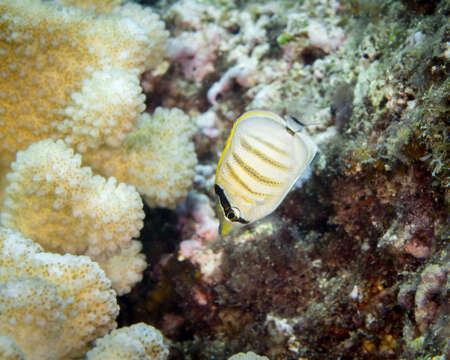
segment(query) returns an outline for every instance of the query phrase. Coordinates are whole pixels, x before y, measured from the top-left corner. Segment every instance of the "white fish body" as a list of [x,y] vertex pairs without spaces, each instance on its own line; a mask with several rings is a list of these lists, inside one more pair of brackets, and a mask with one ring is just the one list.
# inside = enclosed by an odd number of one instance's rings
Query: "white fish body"
[[274,211],[283,200],[289,191],[311,162],[317,151],[317,147],[308,135],[298,132],[294,132],[283,118],[271,112],[254,110],[244,113],[236,121],[221,156],[217,167],[215,181],[215,190],[219,200],[218,207],[220,222],[220,232],[223,236],[232,229],[234,224],[247,224],[259,220]]

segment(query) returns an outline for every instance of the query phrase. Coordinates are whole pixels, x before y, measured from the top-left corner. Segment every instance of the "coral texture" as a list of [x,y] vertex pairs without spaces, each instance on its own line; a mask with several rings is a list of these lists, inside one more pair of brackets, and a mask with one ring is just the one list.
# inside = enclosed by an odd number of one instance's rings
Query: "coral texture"
[[215,53],[223,36],[223,29],[213,24],[201,31],[189,32],[183,32],[175,38],[170,38],[168,42],[168,55],[172,61],[181,65],[184,76],[189,79],[197,81],[201,81],[210,73],[214,71],[214,63],[216,59]]
[[136,128],[127,137],[123,147],[112,152],[108,149],[100,149],[94,153],[87,155],[87,160],[93,167],[97,171],[108,176],[114,176],[120,181],[134,184],[149,206],[156,206],[173,207],[186,196],[192,184],[192,180],[195,174],[194,170],[197,160],[191,138],[196,128],[191,119],[182,111],[176,108],[172,109],[157,108],[152,116],[146,113],[142,114]]
[[105,0],[101,1],[83,0],[53,0],[58,4],[66,6],[73,6],[82,9],[96,12],[101,14],[104,13],[110,13],[113,8],[122,4],[125,0]]
[[139,252],[142,250],[142,244],[138,241],[132,240],[130,247],[122,248],[119,254],[115,255],[104,261],[98,261],[100,266],[105,272],[108,278],[111,280],[112,286],[119,296],[130,292],[133,286],[142,280],[142,273],[147,266],[145,259],[145,255]]
[[167,360],[169,352],[162,335],[158,330],[151,326],[141,323],[139,323],[132,326],[119,329],[113,331],[104,337],[96,340],[94,348],[87,353],[87,360],[107,360],[111,359],[124,360]]
[[[133,129],[145,107],[145,98],[139,83],[139,76],[145,71],[164,72],[168,65],[164,61],[167,36],[164,25],[150,9],[130,3],[119,6],[92,4],[92,10],[108,12],[96,16],[93,11],[82,10],[72,6],[57,6],[51,1],[45,2],[28,0],[21,2],[2,0],[0,4],[0,13],[5,14],[0,20],[0,59],[2,66],[0,101],[0,137],[2,144],[0,151],[0,167],[7,167],[14,158],[16,151],[25,149],[32,143],[46,138],[61,139],[77,151],[85,154],[85,163],[99,170],[103,164],[95,163],[97,152],[117,164],[101,175],[114,176],[135,186],[149,197],[152,204],[161,200],[160,206],[172,205],[185,196],[194,176],[187,172],[167,172],[169,178],[182,177],[175,181],[169,181],[169,187],[162,191],[151,187],[160,183],[162,164],[155,161],[170,158],[172,164],[180,161],[179,157],[173,158],[172,148],[138,146],[136,150],[131,148],[132,144],[123,145],[126,137]],[[192,133],[174,119],[172,125],[174,130],[165,134],[164,140],[178,146],[185,146],[186,167],[192,165],[195,158],[192,145],[184,145],[188,141],[183,132]],[[122,154],[128,151],[133,152],[134,163],[130,163],[130,170],[122,161]],[[147,159],[155,148],[160,157],[153,161]],[[145,185],[144,177],[149,178],[151,174],[156,184]],[[67,2],[86,9],[86,2]],[[183,121],[186,117],[178,113],[173,115]],[[155,119],[157,137],[160,125]],[[146,173],[140,177],[136,175],[136,171]],[[111,174],[111,169],[118,171]],[[161,197],[154,195],[161,192]]]
[[425,332],[437,313],[438,304],[433,300],[433,296],[437,298],[442,293],[444,298],[449,291],[448,284],[449,279],[448,275],[450,272],[450,262],[444,267],[434,264],[429,264],[423,271],[421,275],[421,281],[417,289],[415,296],[415,319],[421,332]]
[[[196,192],[192,191],[185,202],[186,208],[181,209],[179,212],[180,217],[179,222],[186,225],[193,223],[194,229],[183,229],[183,234],[193,230],[193,235],[187,239],[183,239],[179,246],[178,259],[183,260],[189,259],[190,262],[197,265],[202,275],[203,280],[209,282],[218,280],[221,276],[220,269],[221,258],[223,254],[221,252],[215,253],[209,248],[210,243],[218,237],[218,221],[207,196]],[[185,219],[186,215],[190,215],[192,218]]]
[[0,358],[6,360],[25,360],[25,355],[23,352],[15,343],[11,338],[5,335],[0,335]]
[[[1,162],[10,162],[17,150],[26,148],[30,143],[49,137],[62,139],[80,151],[96,148],[103,144],[117,146],[134,125],[138,116],[144,109],[144,97],[139,86],[138,75],[158,60],[163,52],[160,46],[164,39],[163,24],[158,22],[157,16],[147,12],[135,12],[140,21],[133,21],[129,7],[117,9],[114,14],[98,16],[72,7],[57,7],[50,2],[1,0],[0,5],[2,16],[0,24],[1,34],[2,89],[0,134],[2,138]],[[145,22],[153,25],[150,29],[139,25]],[[148,19],[143,20],[145,13]]]
[[18,151],[16,160],[11,166],[12,172],[7,175],[9,184],[6,190],[6,199],[0,217],[1,225],[17,231],[40,244],[48,251],[64,253],[89,255],[93,259],[104,260],[118,253],[120,249],[129,246],[132,238],[138,235],[143,224],[142,220],[144,216],[141,199],[133,187],[122,183],[118,185],[114,178],[105,179],[99,176],[94,176],[89,168],[81,166],[81,156],[76,154],[61,141],[44,140],[33,144],[25,151]]
[[236,354],[229,358],[228,360],[268,360],[268,358],[264,356],[260,356],[252,352],[248,352],[246,353],[242,353]]
[[45,253],[40,246],[16,232],[0,227],[0,333],[11,337],[26,355],[26,358],[52,360],[69,358],[82,355],[87,349],[89,342],[106,333],[116,326],[115,319],[119,311],[115,297],[115,292],[110,288],[111,283],[97,264],[91,261],[88,257]]
[[[130,290],[145,267],[139,247],[150,263],[137,287],[120,298],[119,325],[125,327],[144,321],[158,327],[171,343],[171,359],[225,360],[231,357],[283,359],[440,360],[449,358],[448,294],[449,288],[448,204],[450,199],[448,145],[449,2],[409,0],[229,0],[138,1],[141,5],[119,0],[0,0],[0,188],[5,187],[6,175],[17,151],[26,149],[33,141],[61,141],[83,156],[83,164],[95,173],[134,186],[149,205],[138,243],[128,239],[124,248],[111,233],[111,248],[98,246],[110,234],[90,242],[87,234],[74,246],[75,252],[90,254],[104,269],[121,295]],[[214,204],[214,170],[234,120],[245,111],[257,108],[297,119],[321,148],[307,176],[298,183],[275,212],[226,239],[218,237]],[[105,326],[97,333],[101,319],[93,319],[92,334],[77,340],[86,327],[68,316],[90,318],[83,296],[85,272],[54,283],[47,276],[66,273],[54,270],[51,259],[90,263],[86,258],[42,253],[24,256],[15,245],[17,262],[0,268],[0,305],[13,309],[0,312],[3,339],[0,345],[9,351],[38,352],[53,356],[61,347],[58,342],[68,327],[79,347],[62,358],[82,357],[97,338],[97,347],[88,356],[124,357],[145,358],[148,326],[141,324],[132,330],[125,328],[100,339],[112,327],[113,317],[104,316]],[[46,237],[61,244],[70,237],[58,238],[56,224],[77,229],[74,220],[96,212],[85,207],[78,217],[68,211],[79,199],[71,195],[61,206],[59,186],[41,196],[51,211],[40,224],[37,188],[14,184],[16,169],[12,169],[8,194],[21,194],[26,204],[14,214],[14,201],[8,197],[3,216],[5,220],[23,210],[36,225],[29,237],[40,236],[40,229],[54,227],[55,232]],[[35,179],[45,193],[52,179],[45,175],[59,176],[67,170],[42,167]],[[23,257],[44,259],[49,265],[36,276],[22,275],[34,267]],[[92,199],[102,206],[103,197],[113,197],[120,187],[108,182],[110,193]],[[67,151],[65,156],[78,164],[73,174],[85,173],[77,156]],[[112,226],[117,219],[105,216],[92,227],[104,225]],[[33,316],[8,318],[26,307]],[[127,209],[129,199],[122,195],[117,208]],[[111,289],[103,290],[88,292],[95,299]],[[58,212],[67,210],[67,218],[59,224]],[[43,326],[49,341],[38,341]],[[166,32],[162,22],[150,9],[155,9],[168,26]],[[12,303],[12,294],[22,295],[20,302]],[[72,289],[80,290],[69,296],[61,289]],[[100,274],[97,264],[87,273]],[[22,341],[29,332],[30,345]],[[179,204],[193,187],[187,201]],[[66,313],[68,306],[79,311]]]

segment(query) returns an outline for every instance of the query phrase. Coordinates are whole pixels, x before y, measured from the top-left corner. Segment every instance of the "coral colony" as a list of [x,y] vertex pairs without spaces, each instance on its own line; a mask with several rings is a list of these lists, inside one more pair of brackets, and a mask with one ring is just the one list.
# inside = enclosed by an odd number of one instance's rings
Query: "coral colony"
[[[442,360],[450,357],[448,207],[449,203],[448,110],[450,41],[449,1],[387,0],[247,0],[180,0],[176,1],[88,0],[0,0],[0,359],[53,360],[74,359],[239,360],[392,359]],[[268,111],[303,123],[305,132],[319,148],[316,157],[276,210],[226,236],[219,236],[214,185],[217,164],[235,119],[250,110]],[[233,189],[224,176],[222,199]]]

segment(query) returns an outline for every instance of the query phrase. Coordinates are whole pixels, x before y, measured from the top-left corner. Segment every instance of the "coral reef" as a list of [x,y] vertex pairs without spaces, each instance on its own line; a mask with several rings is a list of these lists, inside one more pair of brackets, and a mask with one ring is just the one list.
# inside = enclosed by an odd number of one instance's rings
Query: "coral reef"
[[[83,152],[107,144],[114,146],[119,145],[136,121],[138,116],[144,109],[144,97],[139,86],[138,75],[148,68],[148,64],[159,63],[165,34],[162,23],[158,22],[158,17],[147,10],[145,22],[154,25],[148,29],[139,25],[145,21],[132,21],[127,7],[117,10],[117,14],[94,17],[92,13],[82,11],[72,7],[60,8],[49,2],[33,1],[13,1],[3,0],[0,5],[3,16],[1,21],[2,69],[2,125],[0,129],[2,136],[2,164],[10,162],[17,150],[24,149],[31,143],[48,137],[62,139],[69,145]],[[142,10],[134,15],[143,19]],[[120,11],[127,14],[120,16]]]
[[[291,1],[207,2],[187,1],[161,2],[158,6],[171,32],[172,54],[181,54],[179,39],[191,38],[190,57],[173,57],[171,69],[158,81],[166,91],[159,94],[159,105],[179,107],[197,118],[203,134],[195,137],[199,163],[196,167],[195,190],[177,211],[181,240],[177,249],[168,250],[149,268],[145,306],[123,309],[129,322],[142,316],[160,329],[194,359],[226,359],[233,353],[251,350],[273,359],[330,359],[334,358],[383,359],[403,358],[408,359],[445,358],[449,351],[446,321],[448,314],[448,228],[448,146],[446,142],[448,110],[448,4],[436,2],[429,6],[420,2],[398,1]],[[214,197],[210,186],[214,167],[234,120],[243,110],[262,108],[293,116],[301,121],[320,148],[308,177],[301,181],[274,214],[229,239],[219,239],[209,228],[215,220],[210,214]],[[203,47],[199,39],[215,39]],[[130,296],[130,300],[135,307],[138,301]]]
[[[179,245],[179,250],[178,259],[182,260],[189,259],[191,263],[196,264],[199,268],[203,278],[206,282],[217,281],[221,276],[220,266],[222,254],[221,252],[214,253],[209,247],[211,242],[218,237],[218,223],[213,209],[210,205],[207,195],[191,192],[186,201],[186,208],[179,210],[179,220],[183,234],[193,234],[188,238],[183,240]],[[193,224],[195,228],[184,228]]]
[[142,114],[135,129],[127,137],[123,147],[113,150],[105,148],[98,149],[95,153],[88,154],[84,157],[94,170],[107,176],[114,176],[120,181],[127,183],[134,184],[149,206],[175,207],[176,203],[183,200],[192,186],[192,180],[194,176],[194,170],[197,160],[191,138],[196,128],[190,118],[179,109],[166,109],[157,107],[152,116],[146,113]]
[[[67,255],[63,256],[44,252],[40,246],[16,232],[0,227],[0,334],[9,336],[25,354],[26,358],[39,359],[64,359],[82,355],[88,348],[89,342],[105,334],[116,326],[115,319],[119,310],[116,302],[115,293],[110,287],[111,283],[97,264],[87,257]],[[6,348],[13,349],[11,344]]]
[[122,249],[119,253],[103,261],[98,261],[99,264],[105,272],[110,280],[111,280],[112,286],[119,296],[128,293],[129,293],[134,285],[142,280],[143,275],[142,274],[147,266],[144,254],[140,253],[142,249],[142,244],[138,241],[133,240],[130,246]]
[[119,329],[113,331],[104,337],[96,340],[94,348],[88,352],[86,356],[87,360],[131,359],[167,360],[169,352],[167,347],[164,343],[162,334],[156,329],[151,326],[141,323],[132,326]]
[[5,360],[25,360],[25,355],[23,352],[15,343],[10,337],[4,335],[0,335],[0,357]]
[[256,354],[252,352],[247,352],[249,353],[242,353],[236,354],[229,358],[228,360],[264,360],[268,359],[267,357],[259,356]]
[[224,30],[214,24],[210,24],[201,31],[187,32],[180,33],[176,38],[170,38],[168,44],[168,54],[172,62],[180,64],[184,76],[188,79],[192,79],[196,81],[201,81],[209,74],[214,71],[214,65],[216,58],[216,52],[223,37]]
[[81,9],[86,10],[93,11],[101,14],[106,13],[110,13],[115,7],[123,4],[125,0],[106,0],[102,1],[80,0],[55,0],[56,3],[61,5],[68,6],[74,6]]
[[[32,249],[7,253],[15,261],[0,265],[0,297],[8,312],[0,311],[0,354],[14,358],[49,349],[48,355],[61,358],[82,357],[97,340],[87,357],[149,357],[147,345],[156,330],[162,358],[199,360],[254,359],[442,359],[450,357],[448,314],[449,279],[448,214],[449,188],[448,133],[449,5],[447,1],[384,0],[224,1],[184,0],[132,1],[38,0],[0,0],[0,88],[0,201],[7,196],[0,214],[3,223],[23,232],[32,223],[25,236],[58,245],[52,249],[91,257],[49,254],[14,232],[8,246]],[[307,173],[274,213],[228,238],[218,237],[213,193],[214,170],[234,120],[244,111],[256,108],[273,111],[301,122],[320,150]],[[40,140],[47,144],[45,159],[31,179],[24,181],[33,161],[23,168],[20,161],[40,154]],[[109,228],[129,217],[137,221],[125,238]],[[91,325],[86,302],[79,296],[106,301],[94,306],[92,319],[104,310],[108,314]],[[120,296],[119,330],[111,332],[117,311],[111,284]],[[41,308],[40,318],[6,318],[28,307],[32,315]],[[142,215],[139,193],[145,201],[145,219]],[[90,219],[98,209],[105,211],[100,218]],[[13,294],[23,295],[18,303],[10,301]],[[86,189],[84,198],[71,190]],[[101,290],[95,291],[95,279],[100,279]],[[71,336],[66,348],[62,344],[64,336]],[[91,259],[98,261],[110,280]],[[22,340],[29,332],[29,344]]]
[[142,279],[142,273],[146,266],[145,256],[139,252],[142,246],[131,238],[138,236],[143,224],[144,213],[142,209],[143,204],[139,195],[133,187],[124,183],[118,184],[115,178],[104,179],[98,175],[94,176],[90,168],[81,167],[81,156],[76,154],[61,141],[44,140],[32,144],[26,151],[19,151],[15,162],[11,164],[12,171],[7,174],[8,185],[3,207],[0,213],[0,225],[19,232],[43,246],[45,250],[63,254],[86,255],[98,262],[111,280],[114,288],[120,295],[130,291],[132,286]]
[[[132,132],[145,108],[145,97],[139,84],[139,76],[145,71],[150,71],[156,75],[165,71],[165,43],[168,35],[158,17],[149,9],[130,3],[113,7],[114,3],[92,6],[100,15],[73,7],[58,7],[51,2],[31,1],[19,2],[3,0],[0,4],[4,15],[1,21],[2,60],[5,69],[2,74],[0,133],[2,144],[0,159],[2,167],[7,167],[12,161],[17,150],[24,150],[33,142],[48,138],[64,140],[67,144],[85,155],[84,162],[98,171],[104,169],[102,161],[106,157],[110,163],[107,176],[114,176],[120,180],[136,186],[154,204],[160,199],[151,194],[159,193],[160,189],[151,190],[160,184],[158,167],[164,166],[156,162],[173,158],[173,163],[180,163],[171,148],[160,147],[155,140],[160,138],[164,131],[164,141],[183,148],[189,160],[181,163],[189,167],[195,162],[195,154],[188,138],[193,131],[189,129],[188,118],[180,112],[158,110],[152,120],[143,115],[135,132],[129,136],[133,139],[144,138],[153,142],[149,147],[125,139]],[[173,172],[167,171],[170,177],[183,176],[169,187],[161,197],[160,206],[172,205],[185,196],[192,180],[193,174],[172,165]],[[144,172],[147,180],[151,174],[156,184],[140,181],[135,171]],[[148,152],[156,148],[161,157],[147,162]],[[131,152],[130,169],[123,165],[123,155]],[[67,2],[71,4],[86,8],[86,2]],[[167,124],[167,128],[161,128],[161,122]],[[168,131],[170,126],[178,131]]]
[[143,224],[142,220],[144,216],[141,199],[133,187],[122,183],[118,185],[114,178],[106,180],[99,176],[93,176],[91,168],[81,167],[81,156],[76,154],[61,141],[44,140],[33,144],[25,151],[19,151],[15,162],[11,165],[12,171],[7,176],[9,184],[6,190],[6,197],[3,210],[0,216],[1,225],[17,231],[43,246],[45,250],[55,252],[87,255],[96,260],[105,260],[118,253],[120,249],[129,246],[132,238],[138,236]]
[[429,264],[423,271],[421,275],[421,281],[417,289],[415,296],[415,319],[420,331],[425,332],[427,328],[432,321],[437,311],[437,306],[433,300],[432,300],[435,295],[442,292],[445,295],[450,290],[448,287],[448,275],[450,271],[450,263],[443,267],[435,264]]
[[[38,149],[33,142],[48,138],[61,141],[83,155],[83,165],[89,165],[98,172],[106,169],[94,161],[108,160],[108,174],[137,187],[152,205],[171,206],[183,199],[191,185],[196,158],[190,138],[194,130],[189,118],[179,110],[159,109],[152,118],[143,113],[145,97],[139,84],[139,76],[145,71],[156,74],[165,71],[165,44],[168,34],[159,18],[148,8],[122,1],[101,2],[69,1],[31,1],[17,2],[4,0],[0,2],[3,16],[0,22],[2,31],[0,60],[5,66],[0,80],[3,90],[0,97],[0,136],[2,143],[0,154],[0,195],[1,223],[40,243],[45,249],[62,253],[85,254],[102,263],[107,270],[116,271],[114,285],[121,294],[138,281],[145,266],[143,257],[132,251],[107,263],[111,257],[127,247],[142,226],[142,203],[136,191],[126,184],[117,185],[114,178],[106,180],[92,174],[90,169],[81,167],[81,158],[62,148],[63,144],[44,141]],[[118,259],[133,265],[127,276],[118,276]],[[18,157],[8,181],[6,175],[17,152]],[[16,151],[25,149],[32,144],[25,157]],[[175,149],[183,150],[182,159]],[[164,165],[166,177],[159,171]],[[34,160],[42,161],[39,166]]]

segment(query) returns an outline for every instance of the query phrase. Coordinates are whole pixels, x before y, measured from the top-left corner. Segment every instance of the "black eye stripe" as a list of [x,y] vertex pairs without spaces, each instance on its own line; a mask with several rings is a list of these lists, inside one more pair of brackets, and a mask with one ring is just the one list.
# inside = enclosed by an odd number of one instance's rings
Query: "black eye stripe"
[[220,204],[223,210],[225,215],[230,221],[237,222],[244,224],[248,224],[250,222],[241,217],[237,218],[235,212],[231,209],[231,205],[225,194],[225,193],[221,186],[215,184],[214,187],[215,192],[219,199]]
[[216,184],[215,183],[214,188],[216,194],[219,198],[220,204],[226,214],[227,210],[231,208],[231,205],[226,196],[223,189],[218,185]]

